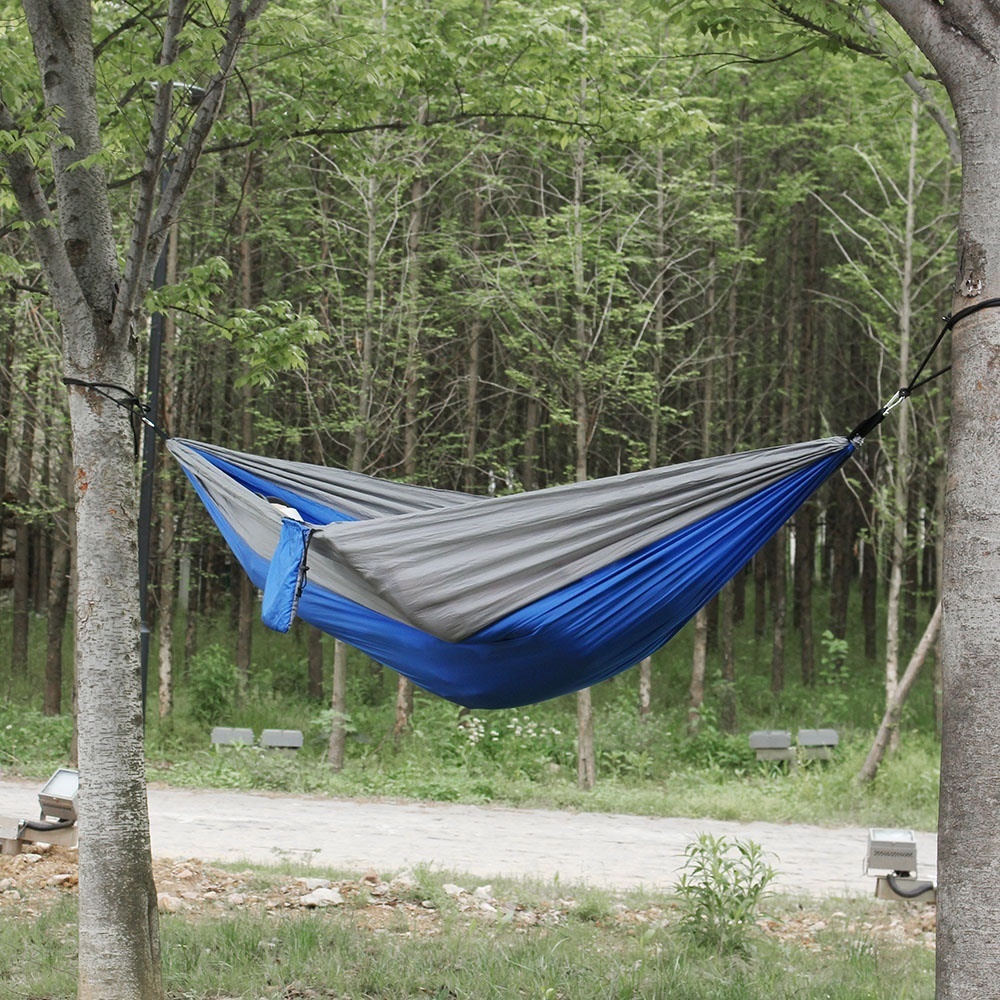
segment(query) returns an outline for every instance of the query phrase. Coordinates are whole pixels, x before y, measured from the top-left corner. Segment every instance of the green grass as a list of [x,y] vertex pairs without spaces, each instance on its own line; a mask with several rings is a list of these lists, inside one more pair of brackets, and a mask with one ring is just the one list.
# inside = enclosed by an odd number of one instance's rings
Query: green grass
[[[257,628],[249,686],[240,694],[223,617],[199,624],[200,653],[185,667],[178,648],[175,710],[165,721],[158,718],[155,674],[150,678],[147,708],[147,760],[150,779],[179,785],[240,788],[344,796],[374,796],[742,820],[936,828],[939,747],[934,732],[930,662],[905,707],[901,750],[885,761],[875,782],[863,787],[855,779],[873,738],[884,699],[881,665],[851,652],[863,646],[856,619],[838,672],[821,663],[816,686],[805,688],[797,676],[795,633],[787,648],[787,684],[777,696],[770,691],[770,640],[753,638],[746,626],[737,631],[736,730],[723,733],[719,724],[718,653],[714,654],[700,731],[693,739],[687,733],[686,700],[690,668],[690,633],[686,630],[655,657],[653,713],[642,721],[636,711],[636,678],[631,671],[594,688],[598,781],[593,792],[580,792],[575,783],[575,699],[572,695],[517,710],[461,712],[456,706],[418,692],[412,731],[397,745],[392,736],[396,675],[352,652],[348,687],[349,731],[346,768],[334,776],[324,761],[331,716],[326,706],[306,699],[306,645],[302,629],[284,637]],[[0,714],[0,768],[39,779],[67,760],[72,729],[68,716],[46,720],[40,713],[40,661],[30,677],[5,677],[0,666]],[[753,728],[836,727],[842,738],[833,761],[801,767],[791,776],[757,764],[746,740]],[[208,741],[214,725],[303,729],[307,744],[297,756],[263,753],[254,749],[214,751]],[[0,645],[9,637],[9,617],[0,613]]]
[[[359,919],[360,903],[332,910],[288,913],[280,909],[244,908],[223,917],[162,916],[163,977],[169,998],[273,1000],[310,997],[361,1000],[535,998],[603,1000],[809,998],[920,1000],[933,996],[933,954],[918,944],[893,943],[871,928],[880,919],[885,920],[884,905],[869,901],[828,901],[811,906],[805,918],[797,901],[776,899],[766,907],[771,934],[752,927],[749,948],[741,954],[723,954],[693,946],[681,928],[675,900],[668,896],[619,895],[588,889],[574,897],[572,887],[512,882],[492,887],[500,907],[496,917],[467,914],[421,872],[421,894],[435,900],[433,934],[415,931],[403,912],[372,929]],[[8,908],[0,918],[0,1000],[71,998],[75,992],[75,907],[68,897],[30,921]],[[529,909],[556,916],[530,925],[512,917]]]

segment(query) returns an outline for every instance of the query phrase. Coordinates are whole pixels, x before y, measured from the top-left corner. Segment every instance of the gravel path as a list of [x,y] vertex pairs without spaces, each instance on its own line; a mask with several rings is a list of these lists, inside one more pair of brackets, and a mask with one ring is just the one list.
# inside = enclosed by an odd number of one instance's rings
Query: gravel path
[[[269,863],[285,860],[352,871],[374,869],[387,874],[420,865],[487,879],[497,876],[555,878],[565,883],[618,888],[668,888],[676,882],[685,846],[701,832],[753,840],[766,850],[779,874],[774,888],[785,893],[813,896],[872,895],[875,878],[863,875],[868,830],[854,827],[827,828],[800,824],[747,823],[431,803],[400,803],[154,787],[149,789],[152,846],[155,857]],[[35,817],[39,784],[0,779],[0,816]],[[917,832],[919,877],[936,881],[936,836]]]

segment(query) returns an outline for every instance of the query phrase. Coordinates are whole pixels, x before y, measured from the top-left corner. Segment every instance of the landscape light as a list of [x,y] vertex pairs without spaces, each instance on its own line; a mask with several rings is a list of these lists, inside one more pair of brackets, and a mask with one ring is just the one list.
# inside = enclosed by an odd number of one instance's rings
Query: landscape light
[[60,768],[55,771],[42,788],[38,795],[42,819],[49,818],[75,823],[77,817],[76,805],[79,785],[79,774],[77,770],[66,768]]
[[865,873],[882,872],[876,876],[876,898],[888,900],[908,900],[919,899],[926,902],[934,901],[936,895],[934,883],[930,881],[921,881],[916,878],[917,866],[916,838],[912,830],[900,829],[882,829],[874,828],[869,830],[865,868]]

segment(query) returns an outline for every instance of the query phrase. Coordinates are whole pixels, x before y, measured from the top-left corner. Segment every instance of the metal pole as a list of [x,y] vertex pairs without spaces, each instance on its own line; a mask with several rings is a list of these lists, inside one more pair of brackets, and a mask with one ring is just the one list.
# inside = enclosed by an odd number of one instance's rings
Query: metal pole
[[[142,711],[145,722],[151,630],[149,600],[149,586],[153,491],[155,475],[157,433],[149,422],[144,422],[138,530],[139,589],[140,611],[140,660]],[[159,394],[164,326],[164,315],[156,311],[151,315],[146,394],[149,421],[156,424],[159,414]],[[166,281],[167,263],[170,240],[169,234],[154,269],[153,289],[162,288]],[[163,178],[161,184],[165,185],[169,172],[169,164],[165,164]]]

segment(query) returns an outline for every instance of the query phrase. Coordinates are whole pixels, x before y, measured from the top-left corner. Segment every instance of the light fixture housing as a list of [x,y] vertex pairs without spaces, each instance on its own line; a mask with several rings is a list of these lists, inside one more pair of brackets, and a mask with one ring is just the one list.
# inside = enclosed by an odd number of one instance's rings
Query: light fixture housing
[[865,869],[866,873],[877,871],[897,874],[904,873],[915,874],[917,870],[917,851],[914,831],[903,829],[887,829],[871,828],[869,832]]
[[77,804],[79,784],[79,771],[68,768],[59,768],[49,778],[38,794],[38,798],[42,820],[47,818],[71,822],[75,822],[77,818]]

